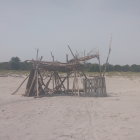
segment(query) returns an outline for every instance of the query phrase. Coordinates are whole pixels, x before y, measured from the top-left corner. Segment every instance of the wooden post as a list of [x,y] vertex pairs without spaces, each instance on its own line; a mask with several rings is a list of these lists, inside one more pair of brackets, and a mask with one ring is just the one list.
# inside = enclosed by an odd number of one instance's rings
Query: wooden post
[[79,83],[78,78],[78,74],[77,77],[77,84],[78,96],[80,96]]
[[72,93],[74,93],[75,89],[75,72],[74,70],[74,75],[73,84]]
[[[68,71],[67,74],[67,92],[69,92],[69,80]],[[68,54],[66,54],[66,61],[68,64]]]
[[36,73],[36,79],[37,77],[36,82],[36,86],[37,90],[36,88],[37,92],[37,97],[39,97],[39,93],[38,88],[39,87],[38,84],[38,69]]
[[[52,77],[53,90],[54,90],[55,80],[55,72],[53,76]],[[51,51],[51,56],[54,63],[54,56]]]
[[[32,80],[30,85],[29,90],[28,89],[26,95],[29,96],[31,95],[32,89],[34,85],[36,77],[36,69],[33,74],[34,74],[32,79],[30,80]],[[29,82],[30,82],[30,81],[29,80]]]

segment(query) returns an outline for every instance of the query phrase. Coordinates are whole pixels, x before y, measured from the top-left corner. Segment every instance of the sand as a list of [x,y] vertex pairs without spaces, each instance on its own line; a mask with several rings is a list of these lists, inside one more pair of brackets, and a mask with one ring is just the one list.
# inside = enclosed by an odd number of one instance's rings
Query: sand
[[140,140],[140,77],[130,78],[128,77],[114,76],[112,77],[107,77],[106,81],[107,83],[107,89],[109,97],[100,98],[90,97],[59,96],[51,97],[38,98],[28,97],[24,97],[20,95],[24,93],[25,86],[22,87],[16,95],[10,95],[17,87],[24,78],[18,77],[0,77],[0,140]]

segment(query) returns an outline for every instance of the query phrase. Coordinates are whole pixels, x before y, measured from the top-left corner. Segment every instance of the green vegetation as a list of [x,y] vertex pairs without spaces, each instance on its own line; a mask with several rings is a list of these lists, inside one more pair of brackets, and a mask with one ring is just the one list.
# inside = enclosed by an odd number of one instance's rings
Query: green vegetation
[[9,68],[13,70],[19,70],[20,68],[21,63],[19,58],[17,57],[12,57],[10,61],[9,60],[9,65],[10,67]]
[[[132,64],[134,65],[122,65],[124,66],[118,65],[114,65],[108,64],[107,67],[106,71],[109,72],[140,72],[140,65]],[[85,65],[85,67],[86,71],[91,72],[99,72],[99,65],[97,64],[93,64],[89,63]],[[105,66],[103,65],[102,65],[101,68],[103,71]]]
[[[1,62],[0,65],[0,71],[5,70],[3,71],[8,70],[13,70],[14,73],[14,69],[16,71],[29,71],[32,67],[31,63],[27,63],[26,61],[24,62],[21,61],[19,57],[12,57],[9,62]],[[108,64],[107,67],[107,72],[114,72],[112,73],[117,72],[140,72],[140,65],[132,64],[134,65],[122,65],[124,66],[118,65],[114,65]],[[97,64],[86,63],[84,66],[85,71],[90,72],[99,72],[99,65]],[[102,65],[101,67],[102,71],[104,69],[104,65]]]
[[9,62],[1,62],[0,65],[0,70],[22,70],[27,71],[25,70],[30,70],[32,66],[31,63],[27,63],[25,60],[25,62],[21,62],[20,58],[18,57],[12,57]]

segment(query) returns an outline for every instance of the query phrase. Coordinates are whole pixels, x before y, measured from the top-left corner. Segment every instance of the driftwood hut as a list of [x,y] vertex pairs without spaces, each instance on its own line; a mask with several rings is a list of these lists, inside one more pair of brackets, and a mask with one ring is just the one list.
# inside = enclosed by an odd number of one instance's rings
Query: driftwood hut
[[[73,53],[69,46],[70,51],[73,56],[73,59],[69,60],[68,59],[68,55],[66,55],[66,60],[68,60],[64,63],[56,61],[54,61],[54,58],[52,54],[53,61],[51,62],[46,61],[42,61],[42,58],[38,58],[38,50],[36,60],[28,60],[28,62],[32,63],[32,69],[27,77],[20,86],[23,84],[26,79],[28,79],[24,96],[31,96],[38,97],[43,96],[64,95],[88,96],[104,97],[107,96],[105,78],[104,73],[101,72],[101,69],[98,75],[99,76],[94,76],[90,77],[85,73],[83,67],[85,63],[85,61],[87,61],[91,59],[97,59],[99,63],[99,67],[100,65],[100,61],[99,54],[89,55],[81,57],[77,57],[77,56],[73,54]],[[18,91],[19,87],[13,94],[14,94]]]

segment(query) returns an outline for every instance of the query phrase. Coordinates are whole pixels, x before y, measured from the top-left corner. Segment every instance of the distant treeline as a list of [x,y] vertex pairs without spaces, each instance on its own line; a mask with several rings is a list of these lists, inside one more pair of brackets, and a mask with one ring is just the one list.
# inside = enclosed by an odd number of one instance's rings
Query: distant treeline
[[[22,63],[19,57],[12,57],[9,62],[1,62],[0,65],[0,70],[30,70],[32,67],[31,63],[23,62]],[[140,65],[132,64],[134,65],[114,65],[108,64],[107,67],[107,72],[114,72],[112,71],[117,72],[115,71],[120,72],[140,72]],[[86,63],[85,65],[84,63],[84,69],[89,72],[99,72],[99,65],[97,64]],[[104,69],[104,65],[102,65],[101,67],[102,71]]]
[[[112,71],[117,72],[140,72],[140,65],[132,64],[134,65],[122,65],[124,66],[120,65],[114,65],[108,64],[106,70],[108,72],[114,72]],[[99,65],[97,64],[93,64],[89,63],[85,65],[85,67],[86,71],[91,72],[99,72]],[[103,64],[101,67],[102,71],[103,71],[105,66]]]
[[32,67],[31,63],[23,62],[22,63],[19,57],[12,57],[10,61],[8,62],[1,62],[0,65],[0,70],[30,70]]

